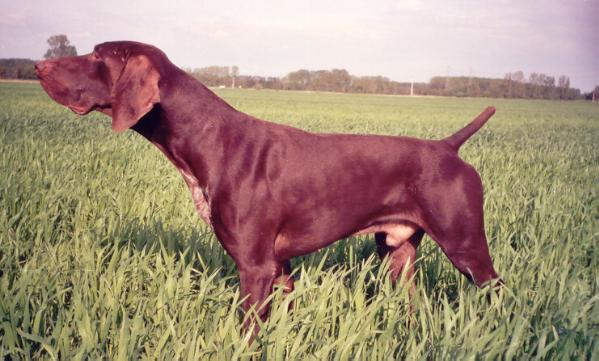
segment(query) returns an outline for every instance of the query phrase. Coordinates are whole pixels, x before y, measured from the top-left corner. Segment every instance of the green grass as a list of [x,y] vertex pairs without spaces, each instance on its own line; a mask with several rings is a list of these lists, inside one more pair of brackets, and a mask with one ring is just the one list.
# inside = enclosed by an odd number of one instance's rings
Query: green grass
[[[417,286],[411,315],[405,289],[390,287],[387,266],[376,259],[372,237],[351,238],[293,262],[297,289],[286,298],[276,293],[271,317],[251,346],[242,335],[238,279],[234,264],[196,214],[188,191],[176,169],[152,146],[132,131],[117,135],[111,132],[108,118],[97,113],[81,119],[50,100],[36,84],[0,84],[0,357],[7,359],[163,359],[374,360],[403,359],[599,359],[599,253],[597,242],[599,159],[599,105],[590,103],[483,99],[425,98],[242,90],[224,90],[217,92],[237,108],[256,116],[314,131],[395,134],[439,139],[454,132],[490,103],[497,107],[495,118],[463,147],[460,155],[480,171],[485,188],[486,229],[495,266],[508,284],[497,294],[470,285],[450,264],[435,243],[426,237],[419,251]],[[292,301],[293,313],[285,312]]]

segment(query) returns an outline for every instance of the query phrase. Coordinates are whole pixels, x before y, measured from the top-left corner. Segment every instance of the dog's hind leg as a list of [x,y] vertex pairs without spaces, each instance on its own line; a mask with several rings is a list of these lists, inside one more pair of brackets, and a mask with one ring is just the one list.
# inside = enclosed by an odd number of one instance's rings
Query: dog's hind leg
[[493,266],[489,252],[486,238],[483,236],[468,235],[461,239],[457,238],[441,238],[437,240],[447,257],[458,270],[479,287],[482,287],[490,281],[499,277]]
[[291,268],[290,261],[288,260],[281,263],[280,271],[280,275],[274,280],[274,285],[279,287],[283,287],[284,293],[288,293],[294,290],[294,281],[291,275]]
[[377,247],[377,251],[381,259],[389,257],[391,277],[392,282],[395,284],[404,271],[406,272],[406,281],[411,282],[410,295],[415,291],[415,284],[413,279],[414,273],[414,266],[417,248],[424,233],[422,230],[418,230],[406,240],[399,240],[395,239],[392,233],[379,232],[375,233],[375,239]]

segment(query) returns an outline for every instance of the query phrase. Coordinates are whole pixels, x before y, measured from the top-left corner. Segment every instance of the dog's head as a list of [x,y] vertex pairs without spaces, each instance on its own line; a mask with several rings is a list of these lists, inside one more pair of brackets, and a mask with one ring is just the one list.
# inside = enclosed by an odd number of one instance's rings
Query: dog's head
[[155,47],[137,42],[120,41],[103,43],[96,46],[91,54],[42,61],[36,64],[35,69],[42,86],[52,99],[81,115],[97,110],[112,116],[112,130],[119,132],[128,129],[152,109],[154,105],[160,102],[159,82],[164,68],[170,63],[164,53]]

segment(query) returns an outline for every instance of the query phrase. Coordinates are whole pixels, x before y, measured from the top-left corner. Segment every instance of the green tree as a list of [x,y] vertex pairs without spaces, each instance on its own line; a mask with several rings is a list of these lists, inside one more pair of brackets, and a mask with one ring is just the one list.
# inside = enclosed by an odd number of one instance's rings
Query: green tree
[[71,45],[66,35],[62,34],[54,35],[47,39],[49,47],[44,56],[45,59],[50,59],[71,56],[76,56],[77,52],[75,46]]
[[570,81],[568,77],[564,75],[563,75],[559,77],[558,82],[559,91],[560,95],[560,99],[566,99],[568,95],[569,85],[570,85]]

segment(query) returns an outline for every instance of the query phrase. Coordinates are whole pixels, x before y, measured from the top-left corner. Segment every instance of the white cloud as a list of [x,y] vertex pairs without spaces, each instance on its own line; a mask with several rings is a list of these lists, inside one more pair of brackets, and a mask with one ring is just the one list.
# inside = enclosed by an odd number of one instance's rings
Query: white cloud
[[0,25],[15,26],[19,26],[23,25],[23,22],[27,17],[24,11],[11,11],[9,8],[8,10],[1,12],[0,13]]
[[399,10],[415,11],[419,11],[423,8],[422,0],[395,0],[394,3],[394,7]]
[[69,37],[76,39],[83,39],[92,37],[92,34],[88,31],[80,31],[82,32],[71,33],[70,32]]

